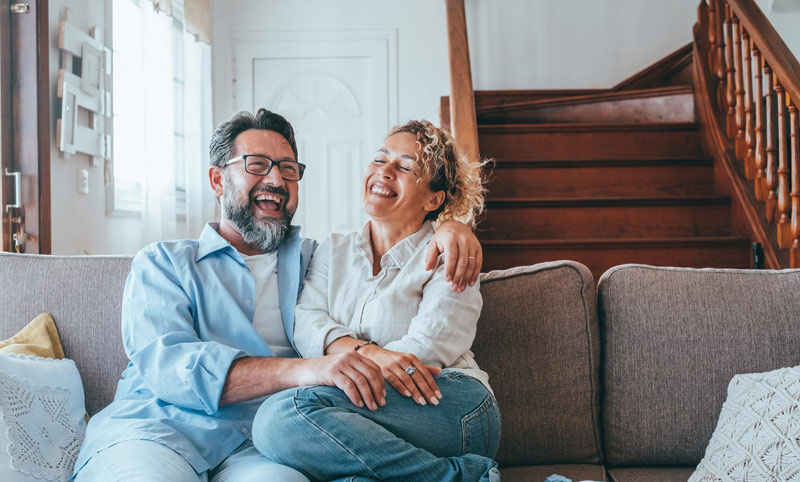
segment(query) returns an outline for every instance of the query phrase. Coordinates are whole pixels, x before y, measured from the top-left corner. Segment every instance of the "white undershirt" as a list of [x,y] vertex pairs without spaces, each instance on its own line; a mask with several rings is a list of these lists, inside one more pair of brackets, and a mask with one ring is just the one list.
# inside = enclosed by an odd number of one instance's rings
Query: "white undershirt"
[[277,269],[277,252],[252,256],[244,256],[244,260],[255,279],[255,292],[256,302],[253,325],[256,330],[270,348],[276,357],[295,357],[294,351],[286,335],[282,320],[280,309]]

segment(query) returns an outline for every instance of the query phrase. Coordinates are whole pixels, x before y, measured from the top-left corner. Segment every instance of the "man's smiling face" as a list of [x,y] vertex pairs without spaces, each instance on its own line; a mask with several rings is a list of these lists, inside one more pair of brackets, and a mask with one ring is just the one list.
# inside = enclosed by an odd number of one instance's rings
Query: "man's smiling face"
[[[221,198],[222,218],[233,224],[247,243],[260,248],[267,252],[275,251],[287,232],[298,203],[298,181],[288,181],[283,179],[277,166],[273,167],[267,176],[252,175],[245,171],[244,161],[238,161],[223,168],[222,193]],[[234,142],[234,158],[246,154],[256,154],[278,161],[295,159],[291,146],[285,138],[272,130],[250,129],[238,135]]]

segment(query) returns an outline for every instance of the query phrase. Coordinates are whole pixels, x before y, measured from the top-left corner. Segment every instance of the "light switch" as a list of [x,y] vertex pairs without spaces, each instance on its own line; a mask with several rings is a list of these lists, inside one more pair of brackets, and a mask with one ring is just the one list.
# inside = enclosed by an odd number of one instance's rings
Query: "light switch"
[[77,192],[84,194],[89,194],[89,173],[87,169],[79,169],[77,177]]

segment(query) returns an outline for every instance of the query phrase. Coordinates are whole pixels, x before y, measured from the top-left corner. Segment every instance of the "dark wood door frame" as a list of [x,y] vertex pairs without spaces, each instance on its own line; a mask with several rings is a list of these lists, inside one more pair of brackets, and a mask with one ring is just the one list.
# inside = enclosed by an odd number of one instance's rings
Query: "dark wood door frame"
[[[23,249],[27,253],[51,254],[50,148],[49,25],[47,0],[26,1],[30,9],[28,13],[10,13],[10,4],[22,2],[3,1],[0,16],[0,29],[3,33],[0,42],[0,74],[2,74],[0,102],[0,126],[3,130],[0,151],[2,155],[2,194],[3,238],[2,247],[4,251],[14,251],[15,247],[10,234],[17,231],[29,233]],[[21,173],[21,193],[16,193],[13,179],[5,174],[6,169]],[[5,205],[12,204],[19,194],[23,208],[6,210]],[[15,222],[22,217],[22,223]]]

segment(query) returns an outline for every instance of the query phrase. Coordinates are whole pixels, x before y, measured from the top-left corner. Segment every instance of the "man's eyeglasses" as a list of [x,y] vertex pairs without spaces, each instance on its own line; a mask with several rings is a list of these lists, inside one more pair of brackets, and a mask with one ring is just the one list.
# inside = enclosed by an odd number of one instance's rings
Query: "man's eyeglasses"
[[293,160],[287,160],[275,161],[265,156],[249,154],[245,154],[226,161],[223,167],[242,160],[244,164],[245,171],[250,174],[261,176],[265,176],[269,174],[274,166],[277,166],[280,173],[284,180],[291,181],[298,181],[302,178],[306,165]]

